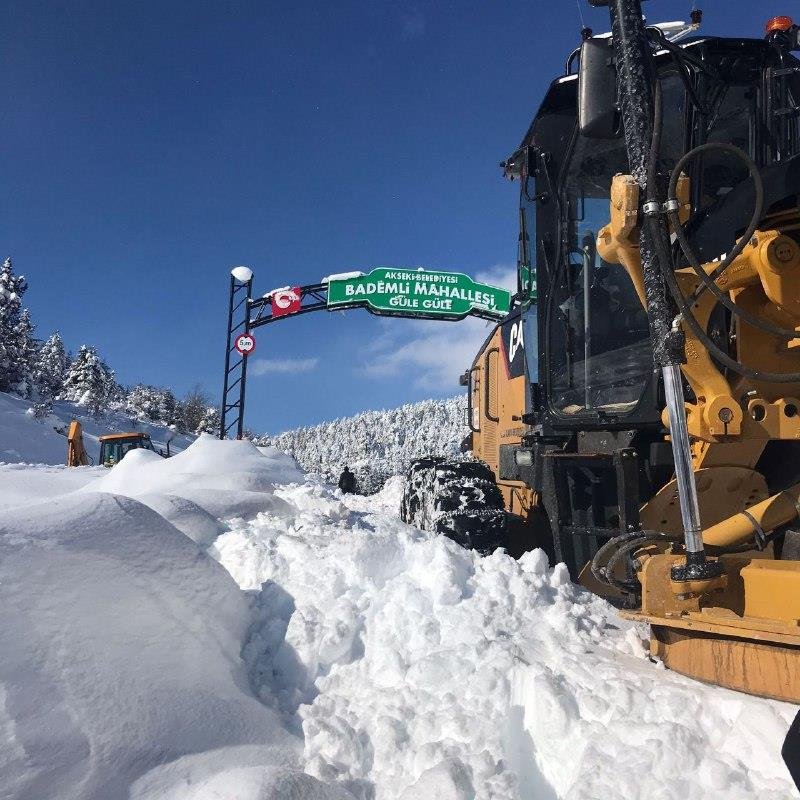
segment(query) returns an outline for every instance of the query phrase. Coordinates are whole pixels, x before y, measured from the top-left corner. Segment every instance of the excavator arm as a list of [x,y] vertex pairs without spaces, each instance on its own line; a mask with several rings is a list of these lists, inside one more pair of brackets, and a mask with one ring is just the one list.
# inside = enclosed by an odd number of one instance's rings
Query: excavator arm
[[78,420],[73,419],[70,424],[67,436],[68,442],[66,466],[86,466],[89,462],[87,453],[83,442],[82,425]]

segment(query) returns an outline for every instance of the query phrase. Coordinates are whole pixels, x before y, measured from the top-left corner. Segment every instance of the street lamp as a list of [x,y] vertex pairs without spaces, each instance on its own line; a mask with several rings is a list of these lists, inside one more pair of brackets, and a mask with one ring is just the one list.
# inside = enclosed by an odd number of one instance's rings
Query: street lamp
[[248,266],[236,266],[231,270],[231,274],[235,279],[241,283],[247,283],[253,278],[253,272]]

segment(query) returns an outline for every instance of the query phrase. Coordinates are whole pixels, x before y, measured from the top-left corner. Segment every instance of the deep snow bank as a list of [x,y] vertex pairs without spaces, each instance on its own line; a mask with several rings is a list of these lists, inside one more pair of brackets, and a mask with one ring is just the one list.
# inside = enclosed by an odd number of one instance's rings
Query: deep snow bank
[[78,467],[72,468],[42,464],[0,463],[0,509],[39,502],[75,491],[101,476],[105,475],[106,471],[104,467]]
[[287,483],[304,480],[304,476],[292,458],[274,448],[258,448],[249,441],[222,441],[204,433],[185,450],[169,459],[163,459],[153,452],[141,449],[130,451],[121,462],[99,479],[86,486],[84,492],[105,491],[136,498],[161,514],[192,539],[207,546],[224,528],[219,521],[232,517],[251,518],[261,511],[269,510],[277,514],[292,514],[292,508],[274,494],[275,483]]
[[0,530],[0,797],[35,800],[54,798],[113,800],[117,798],[206,800],[215,797],[261,800],[268,798],[342,798],[296,768],[301,743],[284,729],[277,715],[253,697],[240,653],[251,622],[249,603],[227,572],[157,514],[132,499],[112,495],[78,493],[54,503],[28,506],[5,513]]
[[[494,800],[635,798],[689,800],[795,797],[778,751],[795,708],[696,684],[647,661],[635,628],[621,621],[610,606],[569,584],[564,567],[549,570],[540,550],[516,562],[499,552],[486,559],[401,523],[396,514],[400,483],[394,480],[375,498],[342,495],[303,477],[287,457],[240,442],[218,442],[208,436],[168,462],[139,450],[76,494],[5,512],[0,523],[0,797],[16,800],[117,800],[430,800]],[[194,543],[167,522],[165,516],[202,544],[224,529],[210,549],[247,594]]]
[[[385,800],[527,800],[531,798],[653,798],[684,800],[796,796],[778,751],[796,708],[694,683],[647,661],[636,627],[621,621],[612,607],[569,583],[563,565],[550,571],[540,550],[516,562],[500,552],[485,558],[407,526],[386,514],[353,513],[347,506],[364,509],[369,499],[337,495],[312,483],[277,489],[275,493],[300,511],[293,517],[262,514],[248,523],[240,521],[215,543],[214,551],[242,587],[257,589],[261,619],[244,653],[266,700],[303,725],[306,769],[323,780],[338,781],[358,798]],[[394,502],[396,487],[391,485],[376,503]]]

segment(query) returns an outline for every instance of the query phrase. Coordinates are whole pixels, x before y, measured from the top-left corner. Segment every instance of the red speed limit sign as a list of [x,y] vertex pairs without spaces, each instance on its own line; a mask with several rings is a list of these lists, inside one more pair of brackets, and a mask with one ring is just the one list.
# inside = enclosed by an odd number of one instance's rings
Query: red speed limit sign
[[235,348],[241,355],[246,356],[250,354],[255,350],[256,344],[255,338],[250,334],[242,334],[235,340]]

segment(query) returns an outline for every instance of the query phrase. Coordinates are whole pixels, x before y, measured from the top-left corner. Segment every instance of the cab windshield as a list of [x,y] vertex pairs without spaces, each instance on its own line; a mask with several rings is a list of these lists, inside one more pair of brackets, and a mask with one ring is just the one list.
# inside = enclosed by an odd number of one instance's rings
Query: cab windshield
[[149,438],[139,438],[137,439],[126,439],[103,441],[101,445],[100,463],[109,466],[118,463],[130,450],[143,448],[146,449],[155,450]]
[[[622,265],[606,262],[595,250],[599,230],[608,223],[611,181],[615,174],[629,172],[624,139],[590,139],[577,134],[562,174],[560,195],[561,215],[561,254],[548,297],[546,326],[550,367],[549,391],[551,407],[563,416],[587,413],[627,413],[636,407],[653,370],[653,363],[647,315],[637,295],[630,277]],[[671,143],[662,150],[662,162],[674,161],[673,147],[678,154],[683,146],[683,94],[679,79],[662,79],[666,113],[663,141]]]

